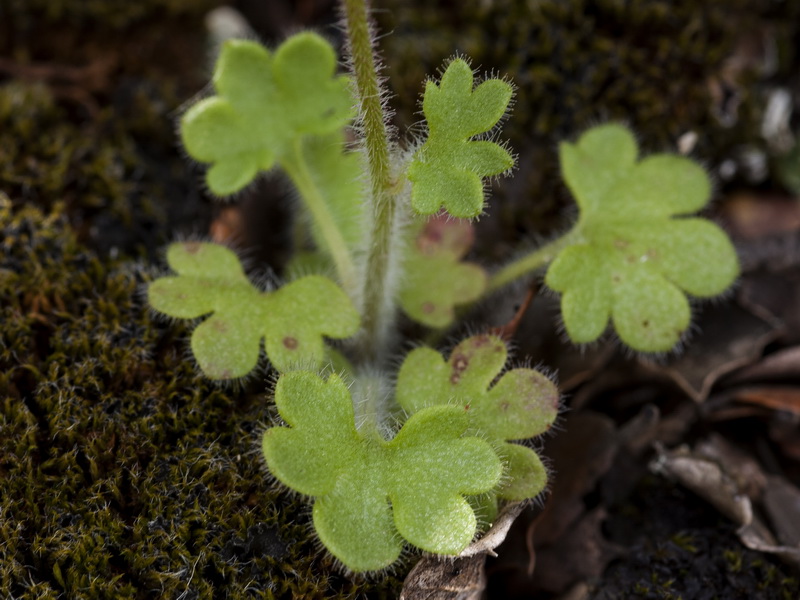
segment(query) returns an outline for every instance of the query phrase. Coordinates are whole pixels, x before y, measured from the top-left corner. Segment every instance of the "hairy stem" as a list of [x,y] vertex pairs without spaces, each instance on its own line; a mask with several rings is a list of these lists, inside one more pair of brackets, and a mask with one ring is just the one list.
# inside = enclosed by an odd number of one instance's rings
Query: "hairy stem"
[[390,394],[391,388],[384,375],[377,371],[367,372],[358,372],[351,389],[354,402],[355,421],[358,431],[368,439],[383,441],[388,439],[388,432],[384,430],[389,416],[387,410],[387,398]]
[[355,290],[358,281],[353,258],[327,204],[310,171],[302,151],[301,141],[297,140],[294,145],[292,153],[281,161],[281,166],[289,176],[300,193],[302,200],[324,239],[328,251],[333,261],[342,287],[347,291]]
[[380,357],[387,327],[393,308],[388,280],[391,263],[392,241],[397,213],[395,193],[390,164],[388,132],[381,97],[381,91],[367,11],[366,0],[343,0],[349,50],[360,104],[359,108],[371,184],[370,229],[363,283],[363,301],[362,314],[364,333],[361,346],[364,356]]
[[577,243],[580,238],[580,232],[575,228],[560,237],[555,239],[548,243],[510,263],[491,276],[486,290],[487,294],[493,292],[518,279],[527,275],[551,262],[560,251],[570,245]]

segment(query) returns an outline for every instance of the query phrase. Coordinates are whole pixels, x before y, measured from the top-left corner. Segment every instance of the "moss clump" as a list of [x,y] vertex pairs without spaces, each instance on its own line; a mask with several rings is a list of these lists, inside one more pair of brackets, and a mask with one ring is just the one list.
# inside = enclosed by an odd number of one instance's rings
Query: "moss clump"
[[112,0],[8,0],[3,2],[0,12],[0,17],[21,20],[42,20],[46,22],[60,22],[72,25],[100,26],[120,29],[146,19],[180,17],[204,12],[220,4],[220,0],[139,0],[135,2]]
[[153,322],[138,292],[147,276],[131,264],[103,262],[77,242],[62,213],[43,214],[31,208],[16,208],[4,197],[0,203],[0,502],[0,597],[23,599],[68,597],[78,599],[119,598],[327,598],[396,596],[400,584],[395,578],[365,584],[344,578],[311,536],[306,505],[268,482],[258,451],[258,435],[269,418],[267,398],[256,390],[227,391],[208,383],[185,357],[185,330]]
[[[114,249],[129,253],[151,251],[166,242],[165,225],[169,220],[178,228],[190,219],[195,221],[210,210],[192,187],[187,166],[174,147],[168,104],[156,94],[146,94],[139,88],[128,88],[123,106],[104,109],[94,120],[78,124],[66,108],[60,105],[47,85],[12,81],[0,86],[0,188],[12,198],[15,205],[35,205],[48,212],[60,203],[82,241],[105,253]],[[168,202],[167,197],[181,197],[183,202]]]
[[735,526],[702,500],[662,479],[647,476],[637,484],[632,495],[618,506],[612,508],[603,530],[615,533],[612,541],[629,546],[625,558],[614,562],[596,584],[591,600],[626,600],[632,597],[650,600],[678,600],[682,598],[747,600],[755,598],[766,600],[788,600],[800,597],[800,581],[774,557],[744,548],[738,538]]
[[207,39],[202,17],[218,0],[184,0],[125,2],[114,0],[71,1],[0,1],[0,56],[7,57],[0,61],[0,188],[17,204],[34,204],[48,212],[59,201],[81,240],[102,252],[119,251],[126,254],[150,252],[166,243],[166,227],[196,231],[211,212],[174,140],[174,120],[181,103],[206,80]]
[[[525,231],[549,230],[558,205],[560,185],[553,147],[599,121],[618,120],[631,125],[648,151],[673,149],[679,136],[692,129],[699,134],[696,155],[716,162],[729,155],[735,145],[749,141],[763,146],[758,127],[759,99],[750,85],[755,73],[744,71],[738,81],[722,83],[728,63],[742,37],[765,25],[782,50],[779,76],[790,72],[795,61],[791,48],[800,30],[800,4],[789,2],[766,4],[740,0],[644,0],[630,1],[540,0],[533,2],[515,0],[440,2],[388,0],[388,10],[378,13],[383,30],[393,33],[382,39],[390,83],[394,86],[399,119],[406,124],[418,121],[414,92],[421,91],[423,79],[457,51],[469,55],[476,66],[508,75],[518,87],[514,111],[504,131],[519,154],[519,170],[504,190],[516,203],[497,201],[491,213],[501,221],[497,235],[515,235],[521,225]],[[710,89],[721,84],[731,96],[727,105],[721,107]],[[729,111],[739,102],[734,128],[718,119],[720,111]]]
[[105,219],[113,219],[129,225],[136,219],[143,221],[164,220],[163,210],[138,193],[134,174],[140,162],[133,139],[105,118],[88,126],[77,126],[67,118],[66,111],[56,103],[48,88],[41,84],[35,85],[13,82],[0,87],[0,188],[12,196],[50,210],[56,202],[63,202],[81,220],[88,220],[102,211]]

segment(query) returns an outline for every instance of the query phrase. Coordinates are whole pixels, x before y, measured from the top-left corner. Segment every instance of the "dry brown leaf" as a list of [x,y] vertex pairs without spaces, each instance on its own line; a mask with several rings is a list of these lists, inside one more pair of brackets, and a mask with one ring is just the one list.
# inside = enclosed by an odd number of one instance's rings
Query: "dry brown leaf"
[[537,554],[537,563],[534,579],[536,588],[552,592],[559,593],[578,582],[595,579],[602,574],[609,562],[620,556],[623,552],[622,548],[606,540],[602,533],[602,524],[607,516],[606,509],[599,507],[587,513],[576,523],[551,547]]
[[788,344],[794,344],[800,342],[800,311],[796,309],[800,304],[800,268],[793,268],[774,273],[766,272],[752,273],[743,277],[739,288],[738,299],[741,304],[753,313],[768,322],[780,323],[782,328],[782,341]]
[[459,558],[474,556],[478,554],[486,554],[492,556],[497,556],[494,551],[505,539],[511,527],[516,519],[522,512],[526,504],[525,502],[516,502],[507,505],[502,509],[489,530],[479,539],[468,546],[459,556]]
[[780,335],[780,330],[774,325],[731,302],[706,311],[698,323],[702,332],[691,340],[685,352],[664,365],[642,360],[644,365],[652,371],[670,378],[696,402],[703,402],[708,396],[714,383],[722,376],[736,369],[752,363],[760,357],[764,347]]
[[753,523],[742,527],[737,532],[743,544],[747,547],[754,550],[771,554],[774,554],[786,563],[800,570],[800,548],[784,546],[775,544],[768,532],[763,526],[759,527],[757,523]]
[[547,445],[545,454],[551,458],[555,475],[552,487],[542,515],[537,521],[535,539],[537,546],[556,543],[584,512],[583,496],[592,489],[611,466],[619,448],[619,440],[614,422],[609,418],[598,413],[583,411],[569,416],[562,426],[564,430]]
[[741,390],[737,390],[734,395],[735,400],[742,403],[757,405],[771,410],[788,412],[792,414],[800,416],[800,388],[794,387],[786,387],[764,386],[765,387],[747,388]]
[[757,461],[753,457],[736,446],[717,433],[711,433],[708,437],[696,444],[695,452],[698,456],[707,458],[719,464],[734,481],[739,490],[743,491],[752,500],[758,500],[767,486],[767,478]]
[[637,415],[625,423],[619,430],[619,441],[627,450],[633,454],[638,454],[650,446],[656,438],[660,430],[661,414],[659,408],[653,404],[648,404],[643,406]]
[[603,366],[603,370],[594,375],[571,396],[570,408],[575,411],[580,410],[590,405],[595,398],[608,394],[616,390],[627,390],[645,387],[653,382],[653,376],[652,371],[618,354]]
[[739,194],[727,200],[723,206],[721,216],[729,233],[735,237],[747,239],[756,239],[800,230],[800,204],[794,198],[786,196],[774,196],[746,194]]
[[606,515],[602,507],[587,513],[583,498],[609,470],[621,445],[627,441],[636,439],[640,430],[647,429],[648,420],[644,419],[629,429],[630,436],[621,436],[611,419],[598,413],[585,411],[571,414],[562,426],[564,430],[547,445],[545,454],[551,458],[556,475],[545,508],[529,526],[528,550],[534,570],[529,565],[528,576],[533,572],[533,586],[559,594],[578,581],[598,577],[609,561],[618,556],[621,549],[605,540],[600,527]]
[[503,508],[490,529],[478,540],[470,545],[456,558],[429,556],[423,557],[407,576],[400,596],[401,600],[478,600],[486,586],[485,559],[487,555],[496,556],[495,550],[505,539],[512,524],[522,511],[526,503],[518,502],[507,505]]
[[783,477],[771,475],[768,479],[764,494],[764,505],[773,528],[779,541],[784,545],[800,549],[800,489],[790,483]]
[[559,596],[557,600],[587,600],[591,597],[592,587],[584,582],[579,582],[573,586],[566,592],[563,595]]
[[763,552],[774,554],[795,568],[800,568],[800,547],[778,545],[773,534],[754,514],[751,500],[738,486],[734,478],[729,475],[720,463],[692,452],[686,446],[672,451],[657,448],[658,456],[651,464],[651,468],[654,472],[671,477],[713,505],[720,512],[739,526],[737,533],[741,541],[746,547]]
[[676,406],[669,414],[661,417],[659,422],[658,429],[654,439],[668,446],[673,446],[679,444],[684,440],[687,433],[697,421],[698,408],[693,402],[685,401]]
[[726,379],[726,384],[739,383],[747,383],[757,381],[770,381],[800,378],[800,346],[792,346],[767,355],[758,362],[733,373]]
[[800,429],[800,419],[789,419],[775,418],[769,425],[769,437],[775,444],[779,446],[784,455],[796,461],[800,462],[800,435],[797,434]]
[[745,525],[752,521],[752,505],[747,495],[740,491],[734,479],[728,475],[717,461],[694,454],[685,446],[672,451],[667,451],[659,447],[657,457],[651,464],[651,469],[655,472],[675,480],[710,503],[720,512],[738,525]]
[[479,554],[471,557],[450,559],[430,556],[423,557],[411,571],[406,578],[399,600],[479,600],[486,586],[486,578],[484,568],[486,554]]

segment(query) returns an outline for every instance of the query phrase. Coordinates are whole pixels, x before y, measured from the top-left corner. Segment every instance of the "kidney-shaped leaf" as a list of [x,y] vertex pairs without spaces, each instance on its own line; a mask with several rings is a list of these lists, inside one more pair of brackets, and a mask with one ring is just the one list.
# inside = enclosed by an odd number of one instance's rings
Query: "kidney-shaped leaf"
[[397,402],[412,415],[430,406],[456,406],[464,408],[472,427],[498,448],[508,467],[507,477],[498,492],[499,497],[511,500],[519,500],[534,497],[541,492],[547,482],[547,473],[537,454],[528,447],[507,442],[511,440],[522,440],[542,434],[550,428],[558,413],[559,393],[552,381],[538,371],[527,368],[514,369],[505,373],[492,385],[503,370],[507,357],[507,350],[504,342],[495,336],[477,335],[462,341],[452,352],[447,362],[436,350],[425,347],[417,348],[408,354],[399,372],[396,393]]
[[571,339],[578,343],[590,342],[601,336],[610,318],[620,338],[632,348],[647,352],[668,351],[677,343],[690,323],[690,308],[687,294],[701,298],[715,296],[729,287],[738,275],[738,262],[735,250],[727,235],[713,222],[690,215],[706,205],[710,196],[710,182],[704,170],[688,158],[666,154],[655,154],[637,162],[638,148],[633,135],[621,125],[609,124],[590,129],[575,144],[562,143],[560,149],[562,173],[580,208],[580,215],[572,235],[577,242],[561,251],[549,266],[545,280],[547,285],[562,294],[561,303],[565,327]]
[[269,469],[278,480],[295,490],[314,497],[313,522],[321,541],[344,565],[355,571],[370,571],[384,568],[398,559],[403,547],[402,538],[425,551],[443,554],[458,554],[475,536],[477,520],[464,496],[487,492],[497,485],[503,470],[500,460],[486,440],[464,436],[470,422],[463,408],[452,406],[430,407],[415,414],[391,441],[363,434],[356,429],[352,400],[346,386],[338,376],[332,374],[326,382],[313,373],[296,371],[282,375],[277,384],[275,398],[279,413],[289,427],[272,427],[264,433],[262,448]]
[[182,116],[180,129],[182,141],[189,154],[198,161],[212,164],[205,177],[210,190],[217,195],[229,195],[242,189],[261,171],[267,171],[283,156],[292,150],[291,145],[307,134],[322,135],[332,133],[343,127],[351,119],[353,103],[346,76],[335,76],[336,56],[332,47],[319,35],[305,32],[290,37],[272,54],[259,43],[247,40],[229,40],[224,45],[216,65],[212,81],[217,94],[195,104]]
[[487,287],[486,271],[477,264],[461,261],[473,243],[474,233],[472,224],[467,221],[441,215],[429,219],[419,230],[409,249],[404,265],[404,276],[399,295],[399,300],[404,312],[416,321],[430,327],[442,328],[451,324],[455,317],[455,306],[476,301]]
[[168,264],[178,274],[160,278],[150,284],[148,290],[148,301],[155,310],[172,317],[190,319],[211,315],[196,327],[191,338],[192,351],[203,372],[212,379],[230,379],[245,376],[256,366],[263,338],[268,357],[277,370],[284,371],[294,368],[320,365],[327,355],[322,337],[342,338],[354,335],[359,325],[358,314],[347,295],[332,281],[321,276],[312,275],[298,279],[272,292],[262,292],[248,280],[236,254],[226,247],[209,243],[185,242],[172,244],[167,251]]

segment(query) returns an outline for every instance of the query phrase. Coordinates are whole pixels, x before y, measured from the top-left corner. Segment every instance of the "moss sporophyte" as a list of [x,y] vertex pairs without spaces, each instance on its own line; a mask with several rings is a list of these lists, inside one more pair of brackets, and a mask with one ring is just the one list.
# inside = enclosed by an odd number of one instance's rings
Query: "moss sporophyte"
[[[708,203],[711,188],[705,171],[688,158],[663,153],[640,158],[635,138],[623,125],[605,123],[558,148],[562,175],[578,206],[579,216],[568,233],[488,274],[480,265],[462,261],[472,242],[471,220],[485,211],[487,178],[507,174],[516,162],[510,149],[496,140],[514,94],[511,83],[491,76],[478,82],[466,58],[452,58],[439,79],[426,82],[422,105],[428,136],[403,145],[389,125],[373,49],[376,43],[363,0],[343,0],[351,75],[336,74],[337,56],[328,42],[313,32],[296,33],[272,51],[250,40],[229,40],[223,46],[212,78],[214,94],[196,103],[181,117],[180,136],[189,155],[205,165],[208,190],[219,197],[237,193],[263,173],[283,172],[298,190],[298,223],[306,224],[315,250],[296,254],[282,286],[264,291],[249,281],[234,251],[212,243],[180,242],[166,250],[172,274],[149,284],[150,306],[167,316],[191,319],[206,316],[191,336],[191,351],[205,375],[217,381],[245,377],[256,367],[262,347],[279,376],[273,397],[282,423],[264,432],[262,447],[267,466],[278,481],[313,502],[312,523],[324,546],[352,571],[376,571],[394,563],[407,545],[435,554],[458,555],[494,516],[498,503],[536,498],[546,486],[547,470],[528,440],[547,431],[558,415],[558,391],[551,380],[533,368],[506,368],[508,351],[504,340],[484,333],[460,341],[446,357],[428,346],[409,351],[396,374],[389,368],[401,345],[396,327],[398,309],[423,326],[444,331],[455,322],[459,310],[545,268],[544,284],[559,294],[565,331],[576,344],[593,342],[611,326],[622,342],[638,352],[670,352],[690,324],[690,298],[707,298],[724,292],[739,274],[734,247],[720,227],[693,214]],[[358,143],[345,144],[347,128],[355,132]]]

